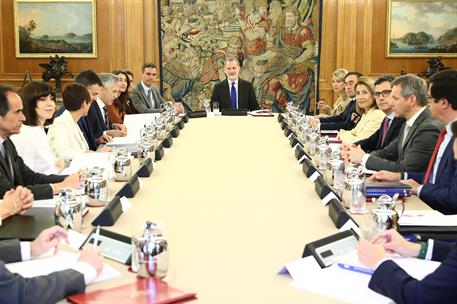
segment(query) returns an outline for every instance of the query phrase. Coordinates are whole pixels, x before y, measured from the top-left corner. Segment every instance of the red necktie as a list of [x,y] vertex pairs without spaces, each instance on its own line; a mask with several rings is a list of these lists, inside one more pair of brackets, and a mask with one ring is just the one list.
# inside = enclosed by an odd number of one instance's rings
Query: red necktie
[[384,146],[384,142],[387,134],[388,132],[390,121],[390,119],[386,117],[383,124],[383,132],[381,144],[382,148]]
[[434,149],[433,153],[429,162],[427,170],[424,178],[423,183],[424,184],[428,183],[433,167],[438,151],[442,142],[443,142],[446,132],[446,128],[443,128],[440,133]]

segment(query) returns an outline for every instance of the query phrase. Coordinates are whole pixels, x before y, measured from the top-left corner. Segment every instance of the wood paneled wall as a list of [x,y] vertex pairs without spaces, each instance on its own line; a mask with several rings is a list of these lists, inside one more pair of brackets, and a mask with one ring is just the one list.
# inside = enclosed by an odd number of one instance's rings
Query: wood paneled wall
[[[68,69],[75,77],[81,70],[92,69],[97,72],[107,72],[115,69],[124,68],[130,68],[138,80],[141,70],[141,65],[146,61],[159,62],[157,13],[158,0],[97,0],[96,4],[97,14],[97,37],[98,57],[84,59],[68,58]],[[49,58],[16,58],[15,56],[13,0],[1,0],[0,7],[0,82],[20,87],[26,71],[30,72],[34,80],[40,80],[43,69],[37,64],[49,62]],[[70,77],[65,77],[63,83],[72,81]]]
[[[387,0],[323,0],[321,65],[320,70],[320,97],[331,104],[335,98],[331,86],[331,74],[336,68],[343,67],[349,70],[356,70],[373,77],[386,73],[398,75],[402,68],[411,73],[418,73],[426,67],[425,58],[385,58]],[[98,59],[69,59],[69,70],[75,75],[82,70],[90,68],[98,72],[109,71],[119,68],[130,68],[138,79],[142,63],[146,61],[159,62],[158,31],[157,19],[158,13],[158,0],[97,0],[97,9]],[[7,83],[20,87],[25,71],[31,72],[34,79],[41,79],[42,70],[37,63],[47,63],[48,59],[24,59],[15,57],[14,42],[13,0],[1,0],[0,13],[0,83]],[[457,69],[457,58],[445,58],[442,62]],[[72,81],[68,77],[64,82]]]
[[[402,68],[407,72],[416,74],[426,68],[426,58],[386,58],[385,54],[387,7],[387,0],[323,0],[321,64],[320,69],[320,98],[331,104],[337,96],[333,96],[331,81],[332,72],[338,68],[344,68],[359,71],[368,76],[375,78],[380,75],[385,74],[399,75]],[[457,69],[457,58],[443,58],[443,64]]]

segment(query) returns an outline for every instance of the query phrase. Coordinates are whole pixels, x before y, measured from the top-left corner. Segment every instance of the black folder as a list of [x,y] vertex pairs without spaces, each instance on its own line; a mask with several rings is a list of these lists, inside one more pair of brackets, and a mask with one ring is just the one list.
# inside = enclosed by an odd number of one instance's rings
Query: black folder
[[43,230],[51,227],[56,225],[55,218],[54,216],[33,216],[15,215],[8,218],[3,221],[0,227],[0,240],[11,239],[18,239],[22,241],[31,241],[35,239]]

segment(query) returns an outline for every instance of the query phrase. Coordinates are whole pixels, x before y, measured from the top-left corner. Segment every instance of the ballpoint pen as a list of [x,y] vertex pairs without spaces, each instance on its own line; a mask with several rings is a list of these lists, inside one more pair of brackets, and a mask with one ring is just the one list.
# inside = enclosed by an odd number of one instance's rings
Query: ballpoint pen
[[373,270],[366,268],[359,267],[341,263],[337,263],[338,266],[343,269],[348,270],[365,274],[370,275],[374,274],[373,273]]
[[94,238],[93,246],[94,250],[96,247],[97,249],[99,236],[100,230],[100,225],[98,225],[96,229],[96,230]]

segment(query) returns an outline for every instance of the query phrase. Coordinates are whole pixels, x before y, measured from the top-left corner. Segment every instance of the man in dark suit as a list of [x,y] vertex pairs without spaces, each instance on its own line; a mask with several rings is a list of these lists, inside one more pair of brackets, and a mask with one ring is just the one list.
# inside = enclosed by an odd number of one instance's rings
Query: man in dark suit
[[8,240],[0,242],[0,303],[55,303],[70,295],[84,292],[86,284],[90,283],[96,278],[103,268],[103,258],[100,254],[99,250],[95,249],[91,246],[87,246],[82,252],[78,260],[72,268],[37,277],[25,278],[19,275],[9,272],[5,266],[5,263],[17,262],[27,260],[33,257],[38,257],[52,249],[56,249],[59,243],[62,238],[67,239],[67,233],[63,228],[55,226],[45,230],[32,242],[19,242],[19,240]]
[[375,82],[374,87],[374,95],[379,109],[383,111],[386,115],[379,129],[374,134],[367,138],[354,143],[354,147],[360,145],[363,151],[369,153],[369,152],[382,149],[395,139],[398,137],[399,132],[405,121],[405,119],[400,117],[395,117],[395,113],[393,111],[393,101],[390,95],[392,90],[391,82],[395,79],[389,75],[379,77]]
[[0,197],[4,196],[5,192],[20,185],[25,186],[31,190],[35,199],[47,199],[52,198],[53,194],[57,194],[62,189],[68,187],[75,188],[80,186],[79,173],[73,174],[67,177],[58,175],[47,175],[36,173],[26,166],[21,158],[18,154],[9,136],[13,134],[18,134],[22,125],[25,120],[25,116],[22,112],[23,107],[21,98],[15,92],[12,88],[4,86],[0,86]]
[[360,72],[353,71],[346,74],[345,79],[345,91],[347,96],[351,98],[351,101],[347,105],[344,111],[340,114],[336,116],[321,118],[314,118],[311,123],[314,127],[320,121],[320,130],[350,130],[354,128],[357,124],[360,119],[360,114],[356,111],[355,88],[359,77],[364,76]]
[[[365,265],[374,270],[369,283],[368,287],[377,292],[392,299],[395,303],[400,304],[420,303],[425,304],[433,303],[448,304],[455,303],[457,296],[457,248],[456,244],[429,239],[428,242],[420,243],[414,243],[406,241],[396,230],[389,230],[378,234],[371,241],[361,240],[358,246],[358,254],[360,262]],[[440,266],[422,280],[418,280],[412,277],[404,270],[393,261],[389,257],[386,252],[397,254],[404,257],[414,258],[418,258],[442,262]]]
[[394,111],[396,116],[405,118],[406,122],[401,129],[398,137],[386,147],[368,154],[364,153],[360,147],[352,147],[345,153],[345,157],[350,161],[356,163],[360,163],[370,170],[386,170],[396,172],[405,172],[409,171],[424,172],[434,149],[435,144],[441,129],[442,125],[431,117],[431,113],[427,106],[427,89],[424,80],[414,75],[408,74],[396,78],[392,83],[393,88],[391,93],[394,101]]
[[446,70],[433,75],[429,80],[429,90],[428,94],[430,102],[430,107],[433,117],[444,123],[446,127],[442,129],[426,171],[420,172],[405,172],[404,174],[385,171],[381,171],[373,175],[373,179],[384,181],[397,181],[404,178],[403,182],[411,186],[413,194],[415,194],[432,208],[446,214],[457,214],[457,169],[457,162],[454,157],[453,147],[454,139],[457,134],[457,70]]
[[[154,82],[156,82],[157,73],[157,66],[152,63],[145,63],[142,67],[142,80],[137,84],[133,88],[130,94],[130,98],[133,105],[136,110],[140,113],[159,113],[163,110],[161,107],[165,102],[158,89],[154,86]],[[179,113],[184,113],[184,107],[181,102],[175,102],[174,105]]]
[[113,137],[122,137],[127,135],[127,130],[123,124],[111,123],[109,121],[106,107],[112,104],[117,97],[119,86],[119,81],[116,75],[109,73],[100,73],[99,77],[103,84],[103,86],[96,101],[91,103],[87,117],[87,121],[94,137],[97,145],[104,144],[106,143],[106,139],[110,140]]
[[251,83],[239,78],[240,67],[237,59],[233,57],[226,57],[224,64],[224,70],[227,78],[214,86],[211,100],[211,104],[218,101],[220,110],[227,109],[242,109],[250,111],[259,110],[260,108],[258,104],[254,90]]

